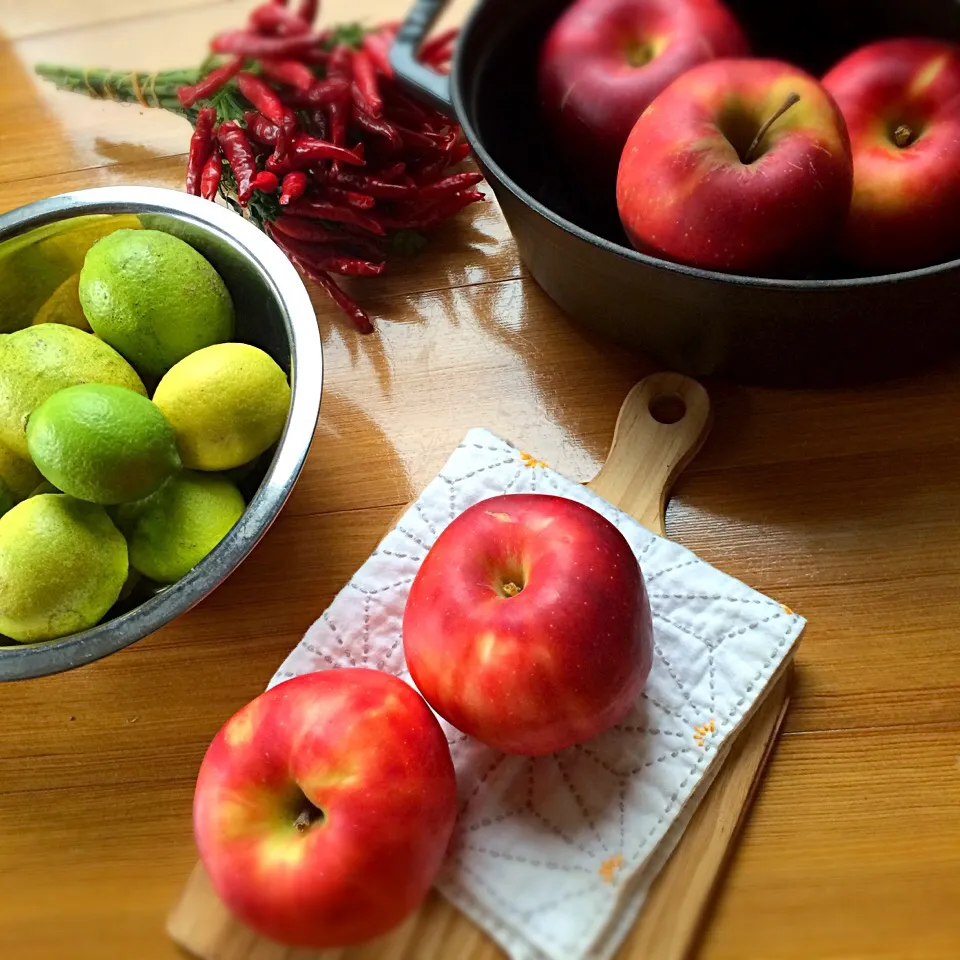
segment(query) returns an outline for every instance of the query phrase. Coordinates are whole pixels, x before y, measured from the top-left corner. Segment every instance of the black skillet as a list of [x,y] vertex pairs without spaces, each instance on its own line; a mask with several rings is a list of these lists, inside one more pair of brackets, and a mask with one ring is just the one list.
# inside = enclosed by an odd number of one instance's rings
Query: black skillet
[[[459,121],[502,208],[526,266],[547,294],[572,318],[615,341],[642,349],[667,367],[695,376],[718,374],[740,381],[776,385],[823,385],[899,374],[938,358],[960,345],[960,260],[890,276],[845,277],[840,267],[810,279],[782,280],[728,275],[685,267],[636,252],[628,244],[616,214],[612,184],[587,191],[568,180],[539,118],[535,80],[537,53],[546,32],[569,0],[480,0],[461,32],[449,77],[439,75],[417,63],[414,55],[447,0],[417,0],[390,54],[398,78],[410,91]],[[755,0],[728,0],[757,54],[789,60],[817,75],[859,45],[884,36],[917,35],[960,39],[960,5],[953,0],[812,0],[792,4]]]

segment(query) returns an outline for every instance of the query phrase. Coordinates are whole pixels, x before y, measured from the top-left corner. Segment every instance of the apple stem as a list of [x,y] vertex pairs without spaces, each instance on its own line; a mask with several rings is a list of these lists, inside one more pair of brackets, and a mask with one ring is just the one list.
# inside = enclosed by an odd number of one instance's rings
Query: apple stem
[[901,148],[908,146],[913,141],[913,132],[910,126],[902,124],[897,126],[894,132],[894,141],[897,146]]
[[294,826],[297,832],[301,834],[306,833],[313,824],[315,819],[314,814],[316,811],[308,809],[302,809],[294,821]]
[[508,582],[502,585],[502,592],[508,597],[513,597],[517,595],[521,592],[521,587],[512,582]]
[[743,160],[744,164],[751,164],[755,158],[754,154],[764,136],[775,121],[781,117],[801,99],[799,94],[795,92],[791,92],[777,110],[762,124],[748,149],[745,154]]
[[311,821],[311,817],[309,811],[303,809],[298,815],[294,822],[295,829],[300,833],[306,832],[309,828]]

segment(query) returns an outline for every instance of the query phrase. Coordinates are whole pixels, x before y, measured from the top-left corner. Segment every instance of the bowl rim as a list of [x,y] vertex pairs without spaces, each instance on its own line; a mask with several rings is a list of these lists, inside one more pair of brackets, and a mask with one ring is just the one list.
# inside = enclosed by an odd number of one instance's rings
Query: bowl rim
[[856,277],[824,278],[783,278],[750,276],[700,268],[659,258],[621,245],[583,228],[553,211],[522,188],[492,156],[484,144],[476,128],[472,112],[467,109],[464,91],[468,82],[479,83],[475,76],[464,77],[463,52],[470,42],[481,43],[475,35],[484,4],[483,0],[473,6],[465,21],[455,48],[450,73],[450,95],[455,116],[482,165],[523,204],[562,230],[599,249],[623,259],[683,276],[713,282],[785,291],[824,291],[913,281],[960,267],[960,258],[905,271]]
[[169,215],[219,236],[252,261],[281,308],[290,354],[291,405],[285,427],[265,476],[240,519],[218,546],[182,579],[122,615],[81,632],[53,641],[0,647],[0,681],[35,678],[76,668],[112,654],[151,634],[193,607],[220,585],[250,553],[279,514],[299,476],[310,449],[319,415],[323,380],[322,344],[315,311],[308,293],[294,266],[267,236],[242,217],[223,206],[164,187],[114,186],[77,190],[33,202],[0,215],[0,242],[53,222],[94,214],[148,213]]

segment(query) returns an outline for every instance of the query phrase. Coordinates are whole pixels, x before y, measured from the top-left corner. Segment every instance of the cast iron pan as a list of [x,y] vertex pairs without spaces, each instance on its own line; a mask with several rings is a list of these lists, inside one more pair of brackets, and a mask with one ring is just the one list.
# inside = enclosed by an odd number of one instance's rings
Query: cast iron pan
[[[566,175],[539,117],[535,79],[537,53],[546,32],[569,0],[480,0],[460,36],[449,78],[419,65],[414,55],[447,0],[417,0],[392,49],[391,59],[399,80],[414,94],[458,119],[501,205],[524,262],[547,294],[573,319],[618,342],[639,348],[664,365],[692,376],[721,375],[738,381],[774,385],[828,385],[900,374],[939,358],[960,346],[960,261],[892,275],[867,277],[845,276],[841,264],[830,266],[818,276],[791,280],[744,277],[688,268],[636,252],[629,246],[616,214],[613,183],[584,188]],[[960,37],[960,5],[951,0],[808,0],[793,5],[765,0],[728,0],[758,55],[788,59],[818,76],[842,56],[865,43],[886,36]]]

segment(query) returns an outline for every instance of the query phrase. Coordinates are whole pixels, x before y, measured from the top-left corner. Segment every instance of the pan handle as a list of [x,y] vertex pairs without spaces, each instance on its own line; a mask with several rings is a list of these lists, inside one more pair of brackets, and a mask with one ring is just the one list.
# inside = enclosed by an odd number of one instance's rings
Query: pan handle
[[417,0],[399,30],[390,52],[390,62],[400,84],[416,97],[423,100],[446,116],[454,116],[449,76],[436,72],[416,59],[419,48],[439,15],[446,6],[449,0]]

